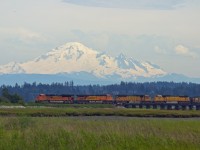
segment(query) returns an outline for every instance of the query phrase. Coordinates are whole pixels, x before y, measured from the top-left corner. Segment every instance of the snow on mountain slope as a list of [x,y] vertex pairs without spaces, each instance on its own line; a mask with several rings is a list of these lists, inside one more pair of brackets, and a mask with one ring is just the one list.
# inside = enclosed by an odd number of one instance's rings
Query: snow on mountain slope
[[21,73],[25,73],[24,69],[23,69],[19,63],[13,62],[11,62],[5,65],[1,66],[0,67],[0,74],[12,74]]
[[157,75],[163,75],[167,73],[161,69],[161,68],[148,62],[140,62],[131,58],[127,58],[122,54],[114,58],[105,54],[100,53],[87,47],[80,43],[74,42],[70,42],[72,43],[67,43],[61,46],[56,48],[49,52],[33,60],[27,62],[21,63],[10,63],[6,65],[0,67],[0,73],[3,74],[24,73],[29,74],[48,74],[69,73],[82,72],[87,72],[101,78],[105,78],[107,76],[117,75],[123,78],[130,78],[138,76],[149,77]]
[[53,74],[65,72],[73,72],[86,71],[84,70],[90,71],[98,65],[98,61],[96,60],[96,56],[98,52],[92,50],[79,43],[68,43],[66,44],[55,49],[54,49],[46,54],[39,57],[32,61],[27,62],[22,64],[22,66],[27,72],[28,73],[47,74]]

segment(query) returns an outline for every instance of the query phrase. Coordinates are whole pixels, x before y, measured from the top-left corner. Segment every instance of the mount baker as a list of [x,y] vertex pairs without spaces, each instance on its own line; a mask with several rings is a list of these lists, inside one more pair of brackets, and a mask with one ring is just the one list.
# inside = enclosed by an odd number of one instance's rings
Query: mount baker
[[27,62],[21,63],[12,62],[2,66],[0,66],[0,74],[49,74],[70,73],[87,72],[99,78],[105,78],[108,76],[116,75],[120,77],[125,79],[127,78],[131,78],[140,76],[145,77],[150,77],[160,75],[164,75],[167,73],[160,68],[160,67],[149,62],[141,62],[136,60],[131,57],[127,58],[122,54],[116,57],[112,57],[89,48],[80,43],[74,42],[70,42],[72,43],[67,43],[61,46],[54,49],[46,54],[42,55],[35,59]]

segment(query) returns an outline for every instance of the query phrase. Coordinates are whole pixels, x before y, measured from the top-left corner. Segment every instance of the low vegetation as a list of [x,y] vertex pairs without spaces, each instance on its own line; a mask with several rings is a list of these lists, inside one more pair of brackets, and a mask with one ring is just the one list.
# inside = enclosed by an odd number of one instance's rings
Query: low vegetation
[[200,120],[190,119],[142,119],[118,117],[67,117],[53,117],[49,118],[33,117],[0,117],[0,150],[13,150],[18,149],[22,150],[49,149],[89,150],[124,150],[122,149],[131,150],[150,150],[148,149],[157,150],[197,150],[200,146]]
[[41,106],[42,107],[37,107],[33,106],[35,107],[15,108],[10,108],[12,109],[6,108],[1,108],[0,111],[0,116],[21,116],[30,117],[28,116],[37,117],[54,117],[75,116],[118,116],[139,117],[172,117],[177,118],[196,117],[200,117],[200,111],[194,111],[196,110],[191,111],[187,110],[184,111],[180,110],[157,110],[149,109],[151,110],[143,109],[136,109],[116,108],[70,108],[64,107],[66,108],[49,107],[45,107]]

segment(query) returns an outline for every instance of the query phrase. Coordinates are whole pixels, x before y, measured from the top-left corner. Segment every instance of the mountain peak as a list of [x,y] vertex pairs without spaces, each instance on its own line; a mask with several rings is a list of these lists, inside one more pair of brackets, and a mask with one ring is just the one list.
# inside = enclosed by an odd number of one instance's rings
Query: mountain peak
[[92,54],[96,53],[94,54],[98,53],[98,52],[90,48],[89,48],[81,43],[77,42],[68,42],[70,43],[65,43],[65,44],[56,48],[49,52],[50,54],[54,53],[52,54],[58,53],[62,53],[62,56],[64,52],[66,55],[69,54],[71,55],[72,53],[76,54],[75,53],[81,54],[79,53],[84,54],[88,54],[92,53]]
[[71,48],[82,49],[89,48],[87,47],[81,43],[77,42],[68,42],[70,43],[66,43],[60,47]]
[[69,42],[67,43],[66,43],[60,46],[53,50],[57,50],[64,49],[62,50],[72,49],[76,50],[79,49],[77,50],[91,49],[89,48],[83,44],[78,42]]
[[84,46],[85,46],[85,45],[79,42],[68,42],[63,45],[70,46],[81,46],[79,47]]

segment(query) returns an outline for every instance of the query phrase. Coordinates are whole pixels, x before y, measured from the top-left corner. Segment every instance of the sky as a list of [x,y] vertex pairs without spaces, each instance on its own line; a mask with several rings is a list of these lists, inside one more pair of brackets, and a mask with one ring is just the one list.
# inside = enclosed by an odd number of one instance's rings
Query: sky
[[20,62],[24,62],[28,60],[33,59],[47,52],[56,47],[68,42],[80,42],[87,46],[100,52],[104,52],[112,56],[116,56],[123,52],[127,56],[142,61],[149,61],[158,65],[168,73],[174,73],[183,74],[192,77],[200,77],[200,17],[200,0],[108,0],[23,0],[0,0],[0,65],[8,63],[12,61]]

